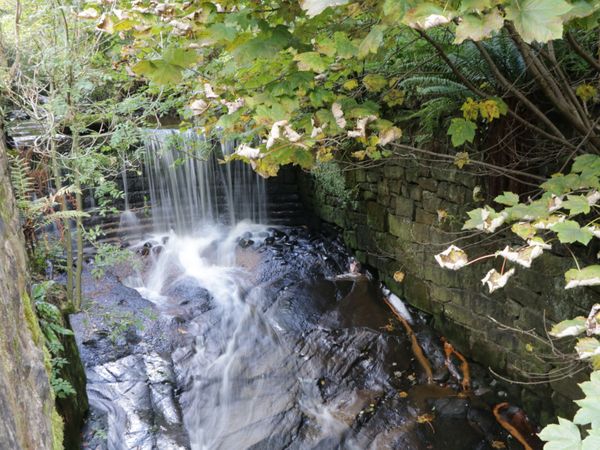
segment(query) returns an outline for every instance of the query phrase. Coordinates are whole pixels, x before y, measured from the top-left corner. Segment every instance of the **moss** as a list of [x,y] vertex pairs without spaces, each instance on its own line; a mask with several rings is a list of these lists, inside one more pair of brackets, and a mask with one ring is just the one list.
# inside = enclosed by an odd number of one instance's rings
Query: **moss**
[[39,346],[42,342],[42,334],[41,329],[38,322],[37,317],[34,312],[29,295],[25,292],[21,295],[25,318],[25,319],[32,336],[34,343]]
[[62,418],[55,408],[53,407],[51,421],[52,419],[52,428],[53,450],[63,450],[64,431],[64,423]]

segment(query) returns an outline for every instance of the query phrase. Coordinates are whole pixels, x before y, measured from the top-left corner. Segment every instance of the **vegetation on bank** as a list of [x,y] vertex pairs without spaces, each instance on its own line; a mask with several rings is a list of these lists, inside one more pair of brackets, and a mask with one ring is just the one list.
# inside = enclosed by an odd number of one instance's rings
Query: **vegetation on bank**
[[[181,128],[198,127],[206,134],[225,133],[240,142],[231,159],[246,161],[262,176],[274,176],[281,165],[294,164],[315,172],[331,192],[344,192],[337,169],[383,164],[397,158],[453,163],[460,169],[489,177],[491,195],[486,206],[470,212],[464,229],[484,233],[512,232],[519,244],[471,259],[458,246],[435,256],[440,265],[455,270],[485,258],[498,258],[498,266],[481,279],[491,292],[504,286],[516,269],[526,268],[545,251],[565,250],[573,255],[574,267],[565,274],[565,288],[600,285],[600,266],[594,263],[600,235],[597,206],[600,199],[599,28],[600,0],[464,0],[427,2],[407,0],[310,0],[273,2],[223,1],[218,3],[187,1],[121,0],[109,1],[1,0],[3,43],[0,47],[2,111],[21,110],[45,131],[29,154],[15,155],[15,184],[20,195],[26,233],[33,244],[37,229],[49,222],[58,223],[66,250],[67,291],[77,309],[81,304],[81,276],[84,237],[83,188],[97,188],[106,206],[122,195],[110,180],[124,168],[136,167],[134,146],[139,139],[138,129],[155,116],[177,111],[184,119]],[[574,422],[592,427],[582,438],[575,424],[564,419],[541,433],[549,449],[597,448],[600,414],[588,405],[598,401],[596,372],[582,388],[587,395]],[[558,324],[550,333],[558,338],[586,333],[576,344],[577,355],[599,369],[600,329],[593,309],[589,316]],[[41,203],[31,204],[32,187],[25,190],[26,164],[31,164],[41,187],[50,183],[54,191]],[[70,236],[73,219],[75,237]]]

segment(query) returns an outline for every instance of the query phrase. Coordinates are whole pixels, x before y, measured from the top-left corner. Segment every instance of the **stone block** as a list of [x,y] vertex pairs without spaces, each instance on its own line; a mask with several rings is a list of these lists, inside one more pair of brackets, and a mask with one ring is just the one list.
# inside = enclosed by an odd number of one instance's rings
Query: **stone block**
[[359,169],[353,172],[355,172],[355,178],[357,183],[366,181],[366,171],[363,169]]
[[431,304],[429,292],[429,288],[426,282],[419,278],[411,274],[407,274],[404,283],[405,300],[417,308],[428,313],[434,313]]
[[366,172],[366,176],[367,182],[371,183],[375,183],[379,182],[381,178],[379,170],[375,169],[371,169]]
[[452,183],[444,183],[439,184],[437,192],[437,196],[442,199],[444,199],[457,204],[464,204],[467,200],[467,190],[462,186]]
[[435,192],[437,191],[438,183],[437,181],[431,178],[427,178],[423,177],[418,179],[418,185],[424,190]]
[[437,210],[442,207],[443,201],[436,193],[429,191],[423,191],[422,196],[422,206],[425,211],[432,213],[437,213]]
[[389,187],[388,182],[387,180],[381,180],[377,185],[377,192],[378,198],[381,203],[386,203],[390,195],[390,191]]
[[422,189],[419,185],[411,184],[408,187],[408,192],[411,199],[417,201],[421,201],[422,197],[422,194],[423,190]]
[[411,219],[413,218],[414,210],[414,201],[410,199],[403,197],[395,197],[394,211],[396,215],[404,217]]
[[387,227],[387,215],[386,208],[380,204],[376,202],[371,201],[367,203],[367,223],[373,230],[380,231],[385,231]]
[[384,166],[384,174],[385,178],[389,179],[396,180],[400,179],[404,177],[404,168],[396,164],[393,164],[389,163]]
[[412,221],[406,218],[400,217],[394,215],[388,214],[388,222],[389,232],[393,235],[401,239],[401,240],[408,241],[412,240]]
[[424,210],[420,208],[416,210],[415,221],[418,223],[429,225],[433,225],[437,223],[437,214],[433,214],[425,211]]

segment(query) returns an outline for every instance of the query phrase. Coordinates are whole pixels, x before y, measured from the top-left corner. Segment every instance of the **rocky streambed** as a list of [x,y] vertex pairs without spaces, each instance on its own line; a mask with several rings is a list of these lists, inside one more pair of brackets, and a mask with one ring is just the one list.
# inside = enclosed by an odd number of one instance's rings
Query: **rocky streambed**
[[[84,433],[84,448],[105,449],[457,449],[523,448],[499,423],[514,424],[532,448],[540,447],[532,428],[518,408],[503,404],[494,411],[493,407],[506,401],[505,394],[483,369],[471,364],[467,373],[463,362],[427,325],[428,318],[385,299],[379,283],[362,273],[348,273],[350,256],[334,235],[316,234],[302,228],[271,229],[243,223],[231,229],[210,225],[194,236],[156,235],[134,247],[145,266],[136,277],[117,268],[97,281],[86,272],[84,311],[70,318],[86,370],[91,411]],[[423,354],[416,358],[415,344]]]

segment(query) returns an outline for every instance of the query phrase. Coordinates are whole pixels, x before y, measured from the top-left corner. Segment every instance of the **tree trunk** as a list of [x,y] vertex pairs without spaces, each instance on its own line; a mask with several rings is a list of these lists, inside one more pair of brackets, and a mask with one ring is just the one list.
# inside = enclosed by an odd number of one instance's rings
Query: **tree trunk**
[[[73,303],[73,255],[72,236],[70,224],[70,220],[65,218],[62,222],[64,227],[63,234],[66,250],[66,263],[67,285],[67,298],[69,302]],[[52,167],[55,187],[58,191],[63,187],[62,180],[62,176],[59,165],[55,137],[53,132],[50,141],[50,146]],[[68,211],[68,205],[65,196],[62,196],[60,200],[61,211],[64,212]]]

